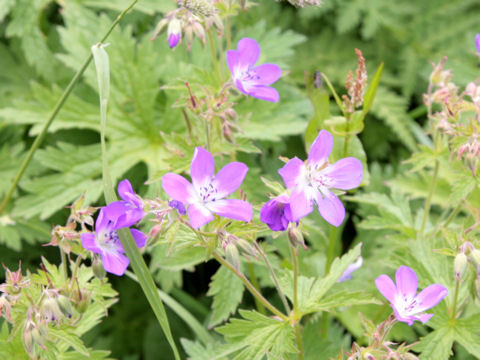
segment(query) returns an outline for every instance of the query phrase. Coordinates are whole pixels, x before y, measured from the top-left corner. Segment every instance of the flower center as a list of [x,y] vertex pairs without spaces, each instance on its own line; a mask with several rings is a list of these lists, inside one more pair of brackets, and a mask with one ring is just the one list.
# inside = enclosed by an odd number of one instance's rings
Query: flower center
[[241,81],[245,81],[247,82],[252,81],[256,81],[260,80],[260,77],[254,69],[249,68],[244,71],[241,72],[241,76],[240,77]]
[[326,176],[322,173],[323,167],[319,170],[318,167],[309,167],[307,173],[307,182],[311,187],[315,188],[324,196],[328,190],[331,186],[331,179],[327,176]]
[[118,247],[119,239],[118,235],[115,231],[112,231],[108,232],[101,232],[97,238],[97,243],[99,247],[103,250],[113,250],[117,248]]
[[217,190],[210,182],[210,184],[200,187],[199,191],[199,195],[203,203],[215,201],[217,200]]

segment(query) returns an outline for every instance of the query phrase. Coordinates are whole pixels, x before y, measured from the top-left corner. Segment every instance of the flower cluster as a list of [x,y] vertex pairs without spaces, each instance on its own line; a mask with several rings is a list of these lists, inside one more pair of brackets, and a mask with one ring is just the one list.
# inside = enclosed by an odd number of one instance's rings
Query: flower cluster
[[306,163],[296,157],[292,159],[278,171],[291,195],[283,195],[271,200],[264,205],[261,211],[261,218],[272,230],[277,231],[285,230],[289,222],[296,222],[311,213],[316,205],[324,220],[337,227],[341,225],[345,216],[345,208],[337,196],[330,189],[350,190],[358,187],[361,183],[363,175],[362,163],[357,159],[352,157],[343,158],[331,165],[328,160],[333,147],[333,137],[327,130],[322,130],[312,144]]

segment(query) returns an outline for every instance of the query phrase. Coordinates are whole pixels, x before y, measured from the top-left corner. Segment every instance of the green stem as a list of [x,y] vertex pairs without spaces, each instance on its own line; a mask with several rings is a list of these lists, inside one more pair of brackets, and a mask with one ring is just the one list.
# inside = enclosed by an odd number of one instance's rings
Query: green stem
[[346,118],[346,135],[344,141],[344,153],[343,157],[347,157],[348,153],[350,140],[349,127],[350,119],[351,115],[349,114],[347,114],[345,118]]
[[279,317],[284,321],[288,321],[288,318],[268,301],[250,282],[247,278],[224,259],[215,251],[212,253],[216,260],[220,262],[224,266],[238,276],[253,296],[259,300],[262,304],[274,314]]
[[210,47],[212,58],[214,65],[215,71],[220,82],[221,83],[222,81],[219,68],[216,51],[214,39],[212,33],[210,29],[206,31],[208,32],[207,33],[209,38]]
[[294,327],[295,331],[295,335],[298,349],[298,358],[299,360],[303,360],[304,358],[304,351],[303,344],[301,327],[300,323],[297,322]]
[[[255,272],[254,267],[252,263],[248,263],[247,266],[248,271],[250,280],[253,286],[254,286],[259,292],[260,288]],[[264,306],[260,301],[259,299],[255,297],[254,299],[258,312],[264,315],[266,315],[266,310]]]
[[[81,67],[74,76],[59,99],[43,128],[33,143],[27,155],[23,161],[12,183],[0,205],[0,215],[3,212],[24,173],[30,162],[34,154],[44,139],[48,129],[68,98],[73,89],[78,82],[93,58],[91,51],[89,55],[85,60]],[[130,11],[139,0],[134,0],[126,9],[121,12],[110,28],[100,41],[101,43],[105,41],[127,12]]]
[[292,258],[294,276],[293,279],[293,319],[295,322],[294,328],[295,330],[295,334],[298,350],[298,360],[304,360],[304,353],[302,337],[302,333],[300,323],[301,315],[298,308],[298,277],[299,273],[298,264],[298,256],[297,251],[290,241],[289,242]]
[[332,263],[335,256],[335,247],[337,239],[338,228],[336,227],[331,227],[331,229],[329,235],[329,241],[327,251],[327,256],[325,270],[325,275],[328,275]]
[[279,284],[278,279],[268,258],[265,252],[261,249],[259,245],[255,242],[255,246],[257,250],[261,255],[264,260],[266,265],[270,272],[271,276],[282,302],[287,313],[288,314],[290,314],[291,310],[285,295],[284,294]]
[[211,148],[210,143],[210,129],[209,124],[207,119],[206,118],[204,119],[205,131],[206,141],[207,149],[210,153],[211,150],[209,149]]
[[459,282],[457,279],[455,287],[454,299],[452,309],[451,318],[452,322],[456,317],[457,307],[459,288]]
[[61,259],[61,265],[62,271],[65,281],[68,279],[67,260],[66,255],[62,248],[59,246],[60,253]]
[[431,202],[437,179],[439,170],[439,161],[435,159],[435,164],[434,171],[431,183],[430,184],[429,192],[425,201],[424,212],[423,218],[420,230],[419,231],[420,236],[422,236],[426,225],[427,220],[429,216],[431,206]]
[[231,38],[231,25],[230,18],[229,15],[226,19],[226,35],[227,45],[227,49],[232,49]]

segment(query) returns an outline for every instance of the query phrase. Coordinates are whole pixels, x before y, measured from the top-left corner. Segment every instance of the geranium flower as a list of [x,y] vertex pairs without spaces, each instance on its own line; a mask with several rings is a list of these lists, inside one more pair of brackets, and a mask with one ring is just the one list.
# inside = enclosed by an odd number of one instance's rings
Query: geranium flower
[[282,177],[287,188],[291,190],[290,197],[290,207],[292,215],[292,221],[296,221],[312,212],[315,203],[320,213],[325,220],[336,227],[340,226],[345,216],[345,208],[337,196],[329,188],[348,190],[358,187],[361,183],[363,175],[362,163],[354,157],[344,158],[332,164],[327,163],[333,146],[333,137],[327,130],[321,130],[311,147],[306,164],[297,157],[293,158],[282,168],[278,172]]
[[274,231],[285,231],[292,219],[288,195],[282,194],[270,200],[263,205],[260,211],[260,219],[263,223],[267,224],[270,229]]
[[116,204],[120,212],[120,207],[123,206],[123,216],[117,220],[118,226],[119,228],[124,227],[129,227],[135,224],[139,221],[145,216],[145,212],[143,210],[143,203],[141,199],[133,190],[131,184],[128,179],[123,179],[119,184],[117,190],[119,195],[123,201],[118,201],[109,205]]
[[197,147],[194,153],[191,165],[191,173],[192,183],[188,182],[184,177],[174,173],[167,173],[162,178],[162,184],[164,191],[173,199],[189,206],[187,211],[190,223],[193,228],[199,228],[214,219],[213,213],[228,218],[249,222],[252,217],[252,206],[247,202],[242,200],[232,199],[224,199],[229,195],[236,191],[241,184],[249,168],[245,164],[238,162],[233,162],[226,165],[214,176],[215,166],[213,156],[205,149]]
[[401,266],[396,272],[395,276],[396,282],[396,286],[390,277],[384,274],[380,275],[375,281],[377,288],[387,299],[390,302],[398,321],[404,322],[411,326],[415,320],[425,323],[434,315],[423,312],[437,305],[444,297],[448,295],[448,291],[443,285],[437,284],[430,285],[426,288],[416,295],[418,283],[417,277],[414,271],[410,268],[406,266]]
[[[121,223],[125,221],[125,205],[120,202],[114,202],[105,207],[101,208],[95,224],[95,233],[81,233],[81,240],[82,244],[85,249],[101,255],[102,263],[105,271],[120,276],[124,274],[129,264],[129,260],[124,254],[124,250],[116,231],[120,228],[126,227]],[[136,243],[139,248],[145,246],[147,236],[140,231],[135,229],[129,229]]]
[[261,51],[259,45],[254,39],[248,38],[242,38],[237,45],[237,50],[227,50],[226,56],[228,67],[232,75],[233,81],[238,90],[247,95],[260,99],[272,102],[279,102],[279,95],[277,90],[269,86],[278,80],[281,76],[281,70],[279,66],[275,64],[265,64],[254,67],[258,60]]

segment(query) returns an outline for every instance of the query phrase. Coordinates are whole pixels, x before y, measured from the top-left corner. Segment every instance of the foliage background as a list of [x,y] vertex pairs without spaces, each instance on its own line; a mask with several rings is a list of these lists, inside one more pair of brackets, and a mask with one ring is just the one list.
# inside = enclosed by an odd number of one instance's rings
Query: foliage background
[[[244,186],[251,200],[259,204],[266,200],[266,191],[258,188],[254,173],[277,178],[278,156],[304,155],[303,133],[314,111],[305,93],[304,72],[318,70],[327,74],[338,89],[342,88],[347,71],[355,67],[354,47],[363,50],[371,76],[380,62],[386,62],[381,86],[361,137],[369,163],[370,185],[364,191],[391,196],[396,204],[422,195],[408,193],[411,181],[422,182],[406,175],[407,167],[402,163],[418,145],[429,143],[422,130],[427,118],[421,95],[426,91],[432,63],[447,55],[457,83],[463,85],[478,75],[478,60],[473,42],[480,16],[480,5],[474,0],[433,0],[428,2],[368,0],[325,0],[321,7],[299,9],[271,0],[262,0],[251,11],[239,14],[232,22],[234,42],[245,36],[256,37],[262,48],[262,60],[278,63],[286,73],[278,84],[281,104],[267,104],[251,98],[242,100],[236,107],[237,113],[249,114],[240,118],[245,140],[244,153],[240,158],[252,168]],[[149,40],[155,26],[164,12],[173,8],[173,1],[143,0],[109,38],[112,79],[108,132],[111,169],[114,179],[128,177],[141,194],[161,195],[158,181],[144,187],[145,181],[158,179],[165,171],[179,171],[189,167],[189,149],[178,142],[186,132],[180,109],[173,106],[178,98],[187,96],[182,82],[214,84],[211,60],[207,47],[196,41],[190,53],[182,46],[170,52],[162,34],[154,43]],[[66,85],[98,38],[128,1],[50,0],[4,0],[0,6],[0,199],[5,193],[23,156]],[[41,254],[54,262],[58,260],[56,252],[40,245],[48,241],[51,224],[63,223],[68,213],[65,207],[85,191],[87,201],[98,204],[101,193],[101,170],[98,105],[94,67],[91,66],[52,126],[42,149],[38,151],[9,209],[16,222],[15,227],[0,223],[0,259],[6,266],[14,266],[20,257],[25,266],[37,268]],[[100,349],[111,349],[113,357],[121,359],[156,359],[168,346],[144,299],[138,295],[138,286],[126,278],[111,278],[114,288],[122,295],[105,321],[86,335],[87,343]],[[212,298],[207,296],[210,280],[218,265],[202,262],[202,255],[189,253],[172,260],[155,251],[150,255],[152,268],[160,285],[204,323],[210,324]],[[388,268],[392,247],[401,254],[401,242],[385,230],[375,230],[375,224],[363,222],[372,211],[372,204],[355,202],[348,205],[352,215],[344,227],[342,251],[363,240],[365,264],[352,283],[359,288],[373,287],[373,279]],[[315,322],[310,325],[312,357],[317,349],[324,348],[325,358],[335,355],[342,343],[348,344],[351,338],[342,329],[357,337],[362,332],[356,308],[337,315],[327,339],[317,342]],[[302,272],[308,275],[323,267],[326,242],[312,220],[311,252],[303,253]],[[195,339],[189,328],[171,311],[169,315],[175,338]],[[426,332],[423,328],[396,326],[394,336],[412,340]],[[388,314],[388,307],[366,306],[360,310],[377,321]],[[248,309],[255,305],[246,292],[239,308]],[[463,348],[456,347],[456,358],[461,359],[469,357]],[[266,274],[260,275],[261,286],[271,286]],[[177,148],[181,156],[170,157],[172,148]],[[413,215],[420,201],[409,204]],[[396,182],[387,188],[386,182],[396,177]],[[384,246],[385,241],[391,241],[388,253]],[[223,62],[222,73],[227,76],[227,68]]]

